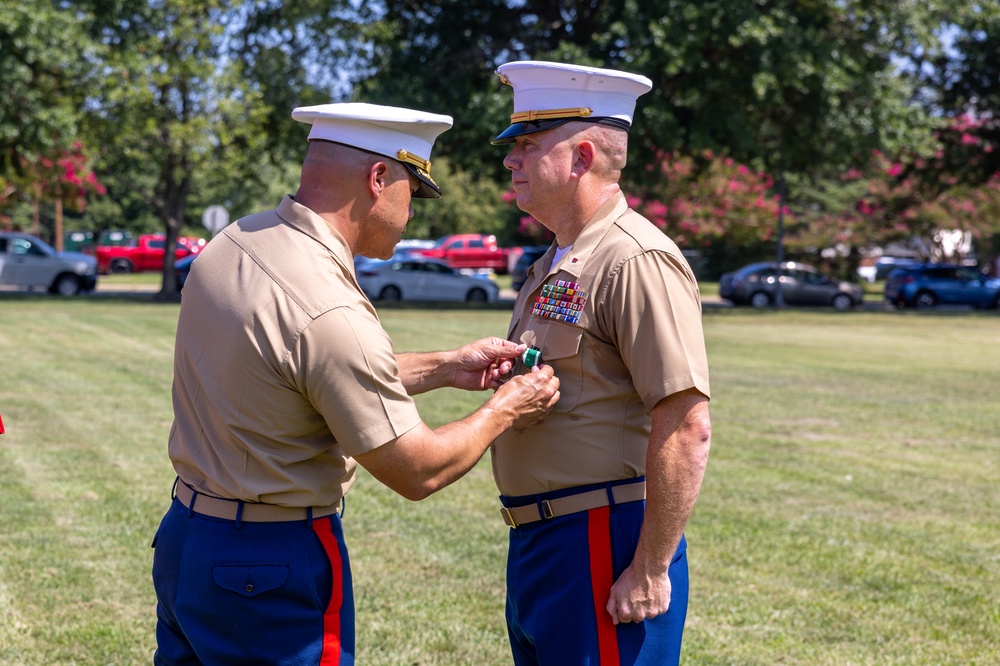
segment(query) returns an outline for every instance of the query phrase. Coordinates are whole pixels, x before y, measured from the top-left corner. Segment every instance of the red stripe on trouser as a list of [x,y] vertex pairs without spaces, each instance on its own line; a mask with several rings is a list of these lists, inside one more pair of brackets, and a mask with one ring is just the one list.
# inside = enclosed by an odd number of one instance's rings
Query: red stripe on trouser
[[329,519],[314,521],[313,528],[324,548],[331,564],[333,585],[330,602],[324,614],[324,630],[322,654],[320,666],[337,666],[340,661],[341,642],[340,637],[340,612],[343,601],[343,578],[342,561],[338,542],[332,532]]
[[590,570],[600,658],[600,666],[618,666],[619,656],[616,628],[606,608],[613,582],[613,573],[610,532],[610,507],[602,507],[588,511],[588,536],[590,555]]

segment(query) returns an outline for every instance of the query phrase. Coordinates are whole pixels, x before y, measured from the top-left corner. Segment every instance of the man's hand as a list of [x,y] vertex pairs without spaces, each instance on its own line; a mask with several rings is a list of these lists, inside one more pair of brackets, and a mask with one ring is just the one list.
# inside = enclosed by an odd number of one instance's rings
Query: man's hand
[[612,587],[606,608],[615,624],[644,621],[665,613],[670,606],[671,584],[665,570],[661,575],[651,577],[639,571],[634,562],[622,574]]
[[531,372],[515,376],[498,388],[492,399],[487,403],[502,409],[508,409],[513,417],[512,428],[524,428],[539,422],[546,417],[560,398],[559,387],[560,383],[551,366],[541,365],[532,368]]
[[453,352],[454,356],[451,362],[457,366],[452,385],[456,388],[467,390],[476,390],[497,389],[501,384],[503,378],[512,370],[514,360],[525,351],[527,345],[517,344],[500,338],[492,337],[482,339],[458,348]]

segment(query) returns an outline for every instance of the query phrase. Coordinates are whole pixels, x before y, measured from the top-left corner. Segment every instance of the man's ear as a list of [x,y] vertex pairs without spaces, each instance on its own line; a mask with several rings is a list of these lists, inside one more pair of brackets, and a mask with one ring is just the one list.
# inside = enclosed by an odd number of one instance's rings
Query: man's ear
[[575,156],[574,162],[572,166],[572,174],[576,177],[581,177],[591,169],[594,162],[596,151],[594,144],[590,141],[581,141],[576,147],[574,152]]
[[369,167],[368,178],[368,185],[370,190],[374,197],[379,197],[388,184],[390,174],[388,164],[383,161],[376,161]]

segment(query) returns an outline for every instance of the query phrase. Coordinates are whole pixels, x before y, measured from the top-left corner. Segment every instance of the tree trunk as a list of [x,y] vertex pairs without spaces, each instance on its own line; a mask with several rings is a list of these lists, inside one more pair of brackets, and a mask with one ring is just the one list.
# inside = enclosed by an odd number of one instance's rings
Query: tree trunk
[[61,197],[55,200],[55,219],[54,246],[57,251],[62,252],[64,249],[64,236],[63,205]]

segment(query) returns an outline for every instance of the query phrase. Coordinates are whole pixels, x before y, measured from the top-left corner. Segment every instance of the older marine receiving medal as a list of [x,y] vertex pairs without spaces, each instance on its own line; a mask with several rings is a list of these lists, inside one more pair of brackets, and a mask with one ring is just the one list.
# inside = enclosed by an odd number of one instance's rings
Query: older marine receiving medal
[[678,663],[688,598],[686,547],[683,531],[700,488],[710,446],[709,381],[698,285],[677,244],[628,206],[618,184],[637,98],[652,88],[648,78],[625,72],[552,62],[526,61],[504,64],[497,73],[514,91],[512,124],[493,141],[510,149],[503,163],[509,169],[518,206],[555,234],[555,242],[531,268],[515,302],[508,338],[535,348],[560,379],[560,399],[550,414],[534,426],[501,434],[491,447],[493,469],[509,534],[506,622],[516,666],[634,665],[663,666]]

